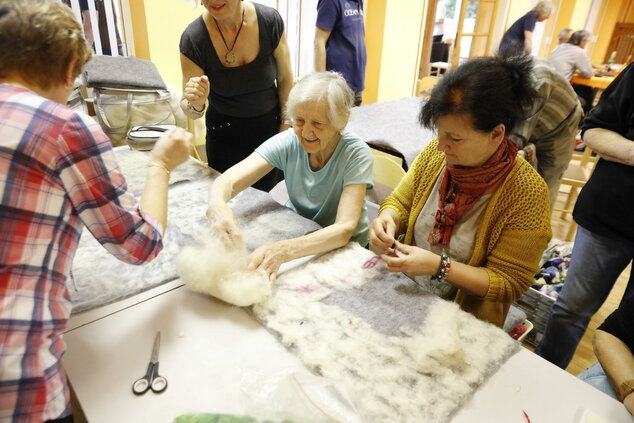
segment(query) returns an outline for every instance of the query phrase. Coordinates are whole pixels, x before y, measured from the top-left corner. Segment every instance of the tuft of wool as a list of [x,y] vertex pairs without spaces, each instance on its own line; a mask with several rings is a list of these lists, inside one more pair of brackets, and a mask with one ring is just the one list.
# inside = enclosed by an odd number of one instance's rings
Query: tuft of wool
[[177,261],[177,269],[181,278],[191,290],[207,294],[237,306],[249,306],[263,301],[271,295],[271,284],[266,275],[261,272],[247,270],[248,262],[246,248],[242,247],[235,250],[227,250],[219,240],[210,238],[193,245],[184,247],[179,254]]
[[457,304],[445,301],[439,301],[430,306],[427,319],[420,332],[412,336],[411,340],[407,345],[407,349],[417,366],[417,370],[426,373],[436,375],[445,374],[449,369],[459,373],[466,368],[465,354],[460,334],[461,332],[460,311]]

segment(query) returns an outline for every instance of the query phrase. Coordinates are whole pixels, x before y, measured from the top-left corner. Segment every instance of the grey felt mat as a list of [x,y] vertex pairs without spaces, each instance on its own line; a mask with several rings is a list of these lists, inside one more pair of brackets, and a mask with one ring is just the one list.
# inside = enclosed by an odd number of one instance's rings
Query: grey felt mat
[[418,122],[418,115],[424,101],[418,97],[406,97],[401,99],[375,103],[353,108],[346,130],[351,131],[360,136],[364,141],[387,146],[400,152],[404,157],[408,166],[412,165],[413,161],[420,152],[436,135],[433,131],[422,128]]
[[[191,160],[171,173],[168,203],[168,223],[165,234],[163,250],[156,259],[147,264],[139,266],[123,263],[107,252],[87,230],[83,230],[72,268],[71,279],[68,283],[74,314],[126,298],[177,278],[176,259],[182,247],[193,243],[208,226],[206,211],[209,186],[217,174],[195,160]],[[308,232],[318,229],[319,225],[276,203],[269,194],[249,187],[229,203],[235,214],[250,252],[264,243],[300,236]],[[115,150],[131,191],[138,195],[142,192],[148,157],[147,153],[130,150],[126,146]]]

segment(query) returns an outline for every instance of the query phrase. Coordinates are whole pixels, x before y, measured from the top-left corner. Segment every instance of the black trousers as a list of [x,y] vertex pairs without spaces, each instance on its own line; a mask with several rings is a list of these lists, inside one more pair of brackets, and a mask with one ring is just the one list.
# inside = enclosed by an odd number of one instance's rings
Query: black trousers
[[[211,109],[206,113],[206,126],[207,130],[206,141],[206,150],[208,163],[210,167],[220,172],[224,172],[229,168],[247,157],[262,143],[279,132],[280,121],[279,110],[276,109],[263,115],[251,118],[240,118],[223,115]],[[283,173],[277,169],[274,169],[252,186],[265,192],[271,190],[277,183],[283,179]]]
[[582,105],[584,113],[585,115],[592,109],[595,95],[596,91],[595,89],[589,86],[578,84],[572,84],[573,89],[579,98],[583,100]]

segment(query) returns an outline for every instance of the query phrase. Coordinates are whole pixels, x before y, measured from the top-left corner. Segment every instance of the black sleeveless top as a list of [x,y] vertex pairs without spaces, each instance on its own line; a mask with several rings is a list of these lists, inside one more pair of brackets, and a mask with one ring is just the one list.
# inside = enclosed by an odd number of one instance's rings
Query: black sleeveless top
[[236,67],[224,67],[214,48],[207,28],[201,16],[188,25],[181,37],[179,46],[180,52],[201,68],[210,80],[211,89],[209,97],[210,108],[223,115],[246,118],[263,115],[279,107],[279,99],[276,85],[277,69],[273,52],[278,45],[284,30],[284,24],[282,18],[276,10],[254,2],[258,23],[260,48],[256,57],[252,62]]

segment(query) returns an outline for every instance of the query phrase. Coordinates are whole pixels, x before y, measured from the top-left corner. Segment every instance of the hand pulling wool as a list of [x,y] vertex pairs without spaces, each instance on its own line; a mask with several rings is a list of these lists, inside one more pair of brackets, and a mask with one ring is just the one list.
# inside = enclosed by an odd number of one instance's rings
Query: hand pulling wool
[[194,291],[207,294],[237,306],[247,306],[259,303],[270,296],[271,290],[269,279],[261,272],[246,270],[248,262],[246,249],[244,245],[234,250],[227,250],[220,241],[210,236],[197,244],[184,247],[179,254],[177,261],[178,273],[188,287]]

